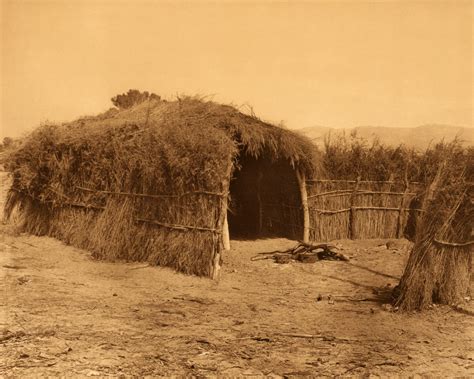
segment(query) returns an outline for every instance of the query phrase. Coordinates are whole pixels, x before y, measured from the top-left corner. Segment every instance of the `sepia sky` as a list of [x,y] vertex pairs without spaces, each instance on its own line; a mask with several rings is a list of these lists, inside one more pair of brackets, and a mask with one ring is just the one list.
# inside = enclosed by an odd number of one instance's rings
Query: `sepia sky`
[[409,126],[432,123],[472,126],[473,122],[473,28],[473,1],[371,2],[268,2],[246,1],[206,2],[198,1],[178,2],[105,0],[97,1],[62,0],[50,1],[1,1],[1,127],[0,136],[18,136],[47,120],[63,121],[105,110],[111,106],[110,97],[132,88],[155,92],[169,99],[179,93],[213,95],[214,100],[238,105],[250,104],[261,118],[274,122],[283,121],[290,129],[318,125],[341,127],[364,125]]

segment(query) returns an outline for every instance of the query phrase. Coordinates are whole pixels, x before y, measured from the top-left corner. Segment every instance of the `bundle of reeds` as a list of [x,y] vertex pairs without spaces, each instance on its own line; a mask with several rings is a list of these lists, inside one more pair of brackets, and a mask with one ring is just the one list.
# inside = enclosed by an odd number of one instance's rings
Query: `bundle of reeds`
[[447,145],[445,153],[445,160],[439,167],[436,175],[428,187],[423,201],[422,210],[416,229],[415,243],[399,285],[399,292],[396,298],[396,304],[402,310],[420,310],[436,302],[444,304],[457,304],[470,292],[470,276],[472,269],[474,206],[474,190],[473,186],[474,172],[474,149],[463,150],[453,145]]

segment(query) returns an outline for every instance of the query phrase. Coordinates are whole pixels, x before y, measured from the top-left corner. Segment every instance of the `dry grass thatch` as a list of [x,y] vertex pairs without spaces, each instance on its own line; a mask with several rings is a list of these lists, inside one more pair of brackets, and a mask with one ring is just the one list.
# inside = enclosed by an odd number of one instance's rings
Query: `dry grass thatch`
[[79,247],[91,250],[97,258],[135,260],[147,260],[154,264],[172,267],[185,273],[207,276],[213,276],[221,248],[221,235],[225,214],[231,171],[241,155],[257,157],[273,162],[284,161],[293,167],[310,175],[315,171],[315,150],[310,141],[299,135],[240,112],[234,108],[195,98],[185,98],[170,102],[156,100],[147,101],[132,108],[120,111],[114,109],[95,117],[87,117],[62,125],[45,125],[34,131],[8,159],[7,168],[14,176],[6,207],[6,214],[18,207],[24,217],[23,230],[36,234],[53,236]]

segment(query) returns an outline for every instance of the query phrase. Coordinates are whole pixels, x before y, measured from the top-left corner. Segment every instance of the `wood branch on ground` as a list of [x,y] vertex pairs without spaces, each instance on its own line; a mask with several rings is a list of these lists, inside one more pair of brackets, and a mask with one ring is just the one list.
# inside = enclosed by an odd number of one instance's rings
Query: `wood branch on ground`
[[329,244],[320,244],[314,245],[300,241],[295,247],[283,251],[279,250],[261,253],[251,258],[252,261],[255,261],[268,259],[272,259],[277,263],[282,263],[280,264],[288,263],[293,260],[305,263],[313,263],[320,260],[336,260],[347,261],[350,259],[343,254],[335,251],[336,247]]

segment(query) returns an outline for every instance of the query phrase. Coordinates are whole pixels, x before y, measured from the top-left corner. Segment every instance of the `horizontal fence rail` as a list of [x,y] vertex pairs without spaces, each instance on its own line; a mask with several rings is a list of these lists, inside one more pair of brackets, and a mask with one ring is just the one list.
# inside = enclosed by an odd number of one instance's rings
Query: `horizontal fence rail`
[[153,198],[157,199],[168,198],[178,198],[186,196],[195,195],[205,195],[221,197],[227,196],[227,193],[220,193],[208,191],[198,190],[196,191],[186,192],[179,194],[147,194],[137,193],[123,192],[95,189],[78,186],[75,186],[77,189],[90,192],[107,194],[116,195],[138,197]]
[[[65,208],[70,207],[79,208],[97,211],[104,211],[107,207],[97,205],[74,202],[70,200],[67,196],[57,191],[50,188],[54,192],[62,196],[66,201],[60,202],[41,199],[23,190],[13,187],[10,190],[23,194],[40,203],[49,204],[54,207]],[[159,220],[136,217],[134,219],[136,222],[148,224],[178,231],[193,231],[210,232],[216,234],[220,234],[223,232],[215,228],[191,225],[178,224],[165,222]],[[205,191],[196,191],[185,195],[193,194],[202,195],[221,195],[214,193],[208,193]],[[120,193],[105,191],[94,191],[95,192],[99,192],[122,195],[139,195],[141,194],[125,193]],[[179,196],[169,196],[175,198],[179,198]],[[154,198],[156,197],[147,195],[146,197],[150,197]],[[137,196],[141,198],[145,196]]]

